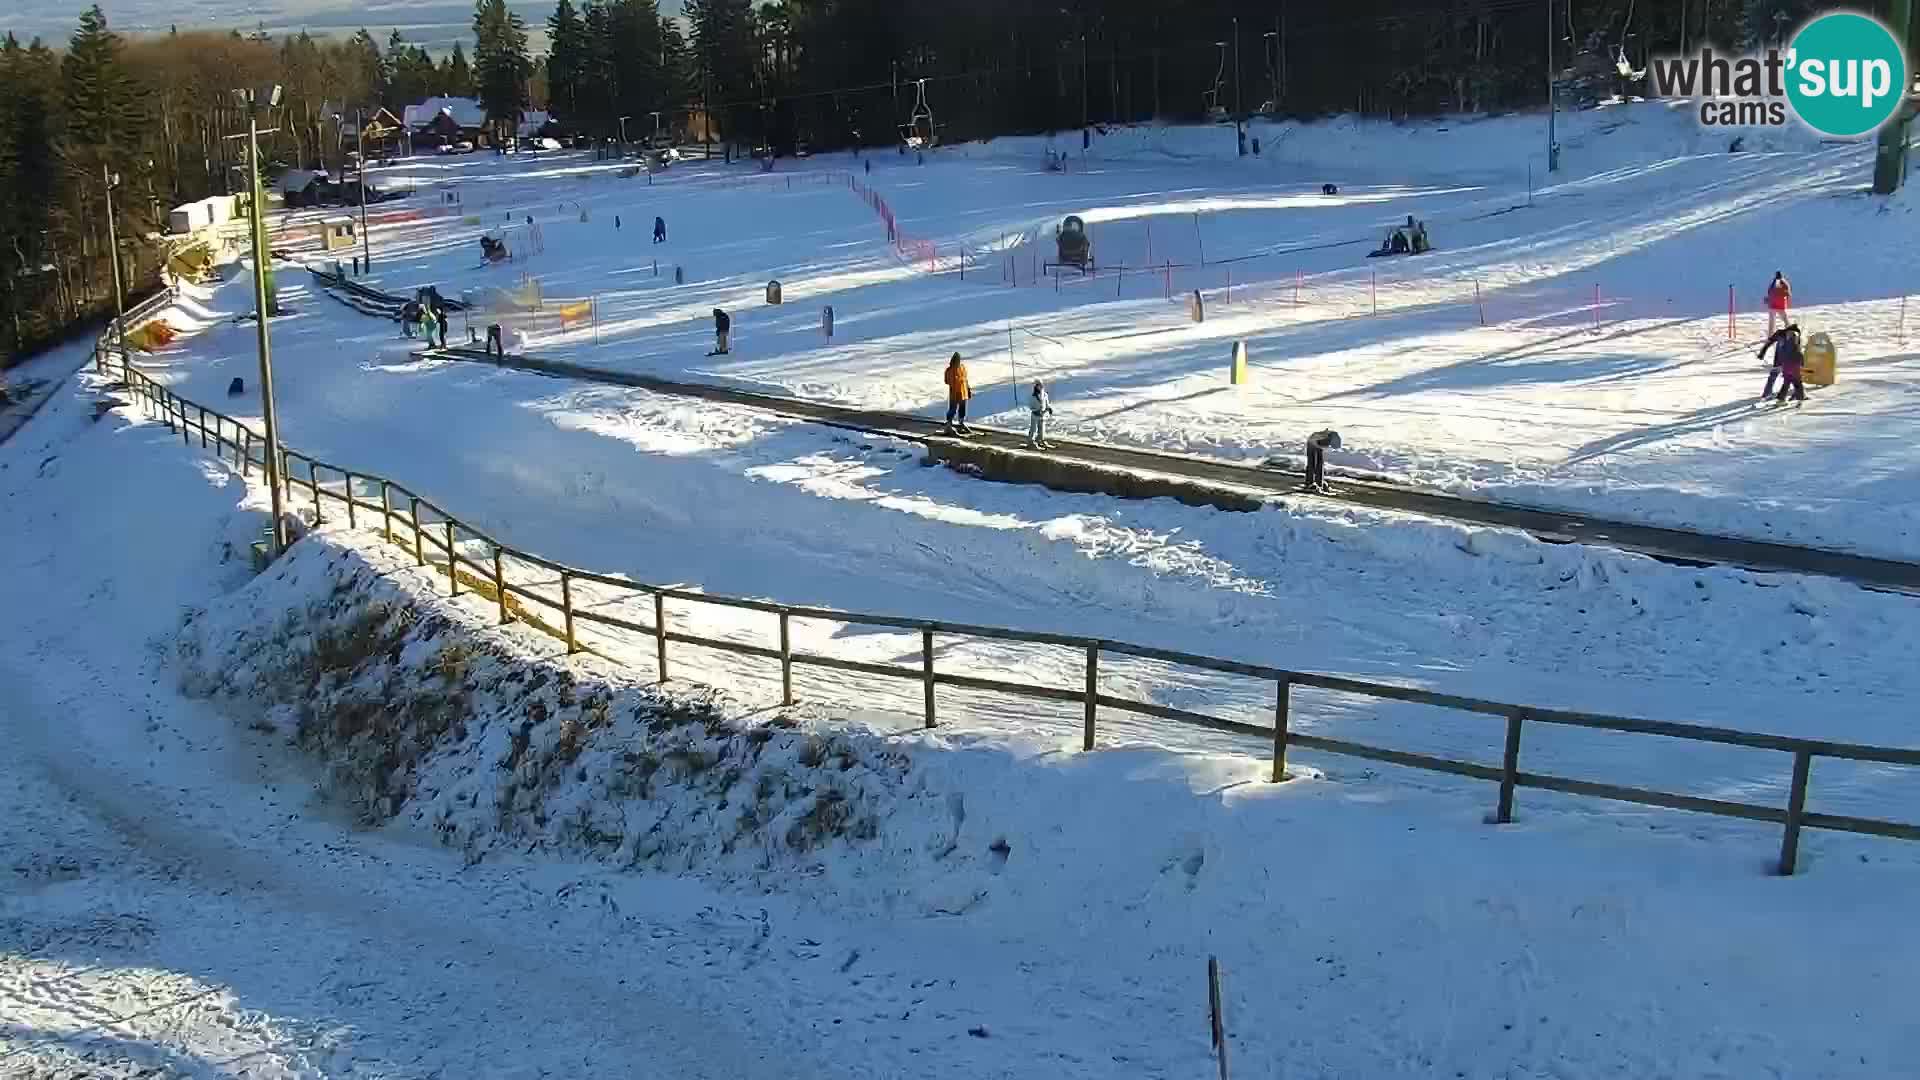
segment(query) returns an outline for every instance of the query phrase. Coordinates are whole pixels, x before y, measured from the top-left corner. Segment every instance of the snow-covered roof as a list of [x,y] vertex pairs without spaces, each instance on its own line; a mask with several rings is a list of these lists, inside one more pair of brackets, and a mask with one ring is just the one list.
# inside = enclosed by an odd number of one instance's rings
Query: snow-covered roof
[[403,122],[410,129],[419,129],[431,124],[437,115],[444,113],[450,116],[457,125],[464,128],[477,128],[486,125],[486,112],[476,99],[461,97],[431,97],[416,105],[407,105],[404,110]]

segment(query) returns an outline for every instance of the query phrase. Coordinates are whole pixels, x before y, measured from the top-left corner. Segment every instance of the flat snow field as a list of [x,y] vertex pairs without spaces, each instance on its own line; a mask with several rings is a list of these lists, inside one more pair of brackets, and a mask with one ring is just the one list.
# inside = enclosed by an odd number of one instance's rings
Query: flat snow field
[[[755,873],[751,851],[672,875],[627,872],[547,845],[532,859],[503,846],[473,863],[406,818],[369,832],[312,794],[320,778],[265,714],[182,696],[175,650],[183,634],[272,633],[273,617],[351,593],[364,568],[452,623],[451,635],[552,664],[555,644],[521,630],[488,630],[489,608],[435,599],[437,586],[373,533],[328,528],[264,577],[248,576],[241,547],[260,528],[262,495],[160,426],[122,413],[92,422],[89,375],[0,451],[0,566],[16,615],[0,622],[0,710],[11,750],[0,764],[0,1072],[10,1076],[353,1077],[628,1075],[691,1077],[1177,1077],[1207,1074],[1204,961],[1221,958],[1235,1076],[1888,1077],[1919,1070],[1910,1013],[1918,965],[1908,924],[1920,867],[1904,845],[1810,835],[1807,874],[1779,880],[1761,872],[1773,830],[1658,813],[1606,814],[1527,795],[1515,826],[1484,826],[1485,785],[1420,782],[1343,764],[1278,787],[1259,782],[1262,763],[1237,753],[1169,751],[1126,739],[1082,755],[1046,731],[950,730],[894,735],[871,723],[819,721],[907,761],[873,841],[836,843],[786,874]],[[423,783],[454,788],[502,774],[466,747],[421,762]],[[483,804],[461,826],[483,829],[494,813]]]
[[[1866,195],[1871,146],[1823,144],[1794,133],[1748,138],[1737,155],[1683,110],[1637,102],[1563,116],[1564,171],[1549,177],[1538,157],[1543,119],[1526,116],[1395,125],[1340,122],[1254,126],[1263,154],[1235,161],[1231,129],[1124,129],[1096,137],[1090,152],[1062,137],[1068,172],[1044,171],[1045,139],[1023,138],[939,150],[921,164],[891,153],[782,162],[773,173],[692,161],[648,181],[587,157],[418,159],[393,166],[390,182],[419,184],[415,207],[457,196],[462,216],[374,229],[376,280],[400,288],[434,281],[450,292],[538,279],[548,297],[593,298],[597,317],[563,327],[555,317],[530,325],[527,349],[608,366],[707,378],[886,408],[938,409],[943,359],[957,349],[970,359],[978,413],[1020,427],[1026,382],[1050,380],[1063,434],[1239,459],[1298,454],[1305,434],[1332,425],[1348,445],[1332,462],[1453,491],[1698,529],[1916,558],[1920,553],[1912,439],[1920,280],[1898,237],[1920,229],[1909,194],[1887,201]],[[1794,282],[1796,320],[1837,342],[1841,380],[1795,410],[1759,406],[1766,369],[1753,357],[1768,329],[1760,295],[1777,268]],[[1055,225],[1068,213],[1089,222],[1099,275],[1047,277]],[[545,253],[482,269],[478,233],[532,218]],[[1417,258],[1365,258],[1389,225],[1411,214],[1428,221],[1437,250]],[[883,197],[914,244],[898,255],[848,174]],[[714,305],[734,314],[733,354],[706,359]],[[1249,344],[1252,380],[1230,387],[1226,370],[1234,341]],[[1187,295],[1205,293],[1207,322],[1188,320]],[[836,311],[833,341],[820,335],[820,307]],[[653,216],[669,221],[668,243],[649,242]],[[778,279],[785,305],[765,305],[764,284]]]

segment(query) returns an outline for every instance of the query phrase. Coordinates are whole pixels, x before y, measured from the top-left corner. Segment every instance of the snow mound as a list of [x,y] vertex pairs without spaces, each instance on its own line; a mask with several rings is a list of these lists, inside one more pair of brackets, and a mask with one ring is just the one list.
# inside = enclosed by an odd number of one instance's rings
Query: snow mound
[[[234,593],[189,614],[175,644],[185,692],[225,703],[246,723],[273,728],[325,764],[321,791],[367,824],[422,828],[475,863],[494,853],[548,851],[593,858],[618,866],[714,877],[759,888],[825,889],[844,902],[860,878],[924,884],[926,910],[951,910],[955,886],[939,878],[998,858],[990,849],[959,855],[950,801],[929,789],[900,743],[811,709],[751,713],[724,691],[684,684],[646,685],[597,656],[556,656],[555,643],[526,628],[489,626],[486,617],[432,594],[433,580],[387,548],[354,546],[325,529],[296,544],[273,567]],[[940,863],[944,874],[924,874],[925,863]],[[891,901],[913,890],[883,888]]]

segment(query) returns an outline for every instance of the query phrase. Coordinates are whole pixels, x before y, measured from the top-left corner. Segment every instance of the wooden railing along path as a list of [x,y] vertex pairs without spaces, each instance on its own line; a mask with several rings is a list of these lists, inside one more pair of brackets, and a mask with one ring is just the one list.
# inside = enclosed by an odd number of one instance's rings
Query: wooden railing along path
[[[656,675],[668,679],[670,644],[692,645],[779,663],[783,704],[792,705],[795,666],[833,669],[921,683],[923,724],[937,723],[936,689],[949,686],[1082,706],[1082,749],[1093,750],[1102,707],[1271,741],[1271,780],[1285,781],[1288,752],[1300,748],[1478,779],[1498,785],[1493,823],[1511,822],[1516,788],[1531,788],[1776,824],[1783,828],[1777,871],[1791,875],[1797,866],[1800,835],[1806,827],[1920,841],[1920,825],[1807,810],[1811,766],[1816,757],[1920,767],[1920,750],[1756,733],[1729,728],[1512,704],[1366,680],[1230,660],[1101,638],[790,605],[642,583],[571,567],[506,546],[395,481],[329,463],[283,447],[281,471],[290,505],[304,493],[318,519],[330,502],[344,511],[349,526],[377,522],[385,538],[412,551],[417,564],[445,570],[450,593],[492,593],[501,623],[521,618],[564,641],[570,653],[581,650],[580,623],[596,624],[654,638]],[[1694,796],[1522,770],[1522,735],[1536,725],[1582,728],[1773,751],[1790,756],[1791,778],[1785,807]],[[1504,724],[1504,750],[1498,767],[1289,730],[1294,689],[1309,688],[1498,717]],[[1100,692],[1099,675],[1102,656],[1125,656],[1261,681],[1273,686],[1273,722],[1261,725]],[[1006,641],[1074,649],[1084,654],[1084,683],[1068,688],[938,671],[935,638]],[[245,476],[264,465],[264,438],[232,418],[176,394],[129,364],[123,364],[127,389],[184,441],[228,458]],[[866,661],[799,651],[792,646],[791,623],[795,618],[919,632],[921,662],[916,666]],[[765,613],[771,644],[759,645],[669,629],[668,602]],[[651,622],[623,618],[576,603],[575,586],[582,582],[651,599]],[[509,559],[552,573],[556,588],[511,579],[503,568]]]

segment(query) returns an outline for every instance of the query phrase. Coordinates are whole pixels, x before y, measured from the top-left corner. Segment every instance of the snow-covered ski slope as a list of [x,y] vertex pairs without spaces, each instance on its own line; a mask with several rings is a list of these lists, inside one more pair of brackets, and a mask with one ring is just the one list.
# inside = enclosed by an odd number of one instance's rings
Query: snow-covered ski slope
[[[970,358],[980,412],[1020,425],[1014,381],[1050,379],[1063,434],[1244,459],[1297,451],[1306,432],[1332,425],[1347,443],[1332,463],[1460,492],[1699,529],[1913,558],[1920,554],[1912,439],[1920,302],[1904,299],[1920,282],[1901,238],[1920,229],[1910,194],[1884,201],[1866,194],[1869,147],[1823,144],[1799,133],[1748,137],[1738,155],[1684,111],[1645,102],[1561,116],[1565,170],[1549,179],[1539,155],[1544,120],[1536,115],[1393,126],[1350,121],[1254,127],[1263,154],[1236,160],[1229,128],[1115,130],[1081,155],[1077,136],[943,148],[921,164],[892,153],[783,162],[774,173],[693,161],[648,180],[584,156],[426,158],[395,164],[389,177],[422,185],[415,207],[457,190],[462,216],[374,229],[375,281],[392,288],[436,281],[448,292],[538,277],[548,297],[597,297],[594,321],[536,327],[526,347],[604,365],[722,380],[886,408],[936,408],[943,358],[956,349]],[[1776,268],[1794,281],[1797,319],[1838,342],[1841,381],[1796,410],[1760,409],[1761,291]],[[1100,275],[1034,279],[1035,268],[1053,257],[1052,227],[1069,212],[1089,221]],[[483,269],[475,240],[482,228],[531,218],[543,228],[545,254]],[[1428,222],[1438,250],[1416,258],[1366,259],[1386,227],[1411,213]],[[883,197],[914,244],[910,259],[888,248],[875,213],[837,178],[850,173]],[[706,359],[714,305],[734,314],[733,355]],[[1233,341],[1249,342],[1252,384],[1227,385]],[[1197,288],[1207,296],[1208,321],[1192,325],[1184,297]],[[1041,168],[1049,144],[1070,155],[1067,173]],[[835,339],[819,334],[823,304],[835,307]],[[764,304],[765,283],[782,281],[786,305]],[[669,243],[649,242],[654,215],[668,219]],[[1729,341],[1729,285],[1738,311]]]
[[[14,602],[0,629],[0,1016],[0,1072],[10,1076],[377,1078],[534,1076],[1096,1078],[1210,1076],[1202,974],[1208,955],[1221,958],[1235,1075],[1286,1077],[1892,1077],[1920,1072],[1910,1028],[1917,962],[1909,901],[1920,878],[1911,845],[1810,833],[1804,875],[1785,881],[1763,873],[1773,829],[1524,794],[1514,826],[1484,825],[1488,786],[1343,764],[1275,788],[1244,755],[1115,743],[1083,755],[1043,730],[989,730],[955,707],[952,727],[926,734],[814,718],[806,727],[901,759],[875,839],[818,848],[805,871],[764,872],[752,847],[717,855],[736,806],[686,836],[688,880],[591,860],[559,840],[566,822],[499,838],[483,860],[440,848],[440,819],[358,828],[316,790],[322,771],[287,749],[286,712],[183,695],[179,644],[197,639],[209,678],[238,678],[273,655],[221,649],[240,639],[303,641],[302,610],[365,595],[367,570],[445,627],[433,644],[473,643],[554,665],[559,645],[517,627],[493,632],[486,603],[444,608],[437,581],[370,534],[331,530],[256,579],[241,553],[261,525],[265,494],[132,410],[92,421],[95,378],[85,374],[0,452],[0,573]],[[507,398],[520,379],[484,380],[469,369],[364,366],[349,324],[301,315],[282,323],[289,401],[339,395],[312,376],[328,366],[375,384],[404,413],[437,396],[441,409],[406,422],[508,443],[563,414],[564,387]],[[620,456],[633,487],[707,469],[702,491],[766,494],[774,515],[795,515],[779,480],[719,482],[728,454],[784,451],[788,470],[858,478],[865,471],[747,428],[722,441],[724,416],[654,425],[636,410],[629,430],[668,433]],[[595,787],[619,739],[596,740],[545,796],[556,810],[584,800],[596,814],[698,818],[698,800],[667,807]],[[453,795],[515,782],[495,761],[508,733],[495,727],[419,761],[421,787]],[[431,470],[433,452],[369,421],[337,448]],[[524,468],[570,478],[585,441],[529,445]],[[601,518],[606,552],[648,543],[637,513]],[[447,799],[460,830],[498,829],[492,802]],[[807,688],[831,717],[863,687]],[[467,428],[445,420],[484,396],[503,403]],[[715,516],[757,554],[753,526],[722,505]],[[338,333],[342,348],[293,347],[304,329]],[[295,438],[320,437],[319,412],[287,416]],[[1468,556],[1439,544],[1421,554],[1443,569]],[[1838,723],[1853,702],[1834,694],[1819,719]],[[550,511],[526,498],[517,529]],[[1748,586],[1706,574],[1714,595]],[[533,732],[545,754],[559,716]],[[582,659],[583,679],[618,678]],[[518,409],[526,428],[496,427]]]
[[[416,359],[391,325],[291,283],[282,296],[295,313],[274,322],[281,424],[289,443],[330,462],[395,477],[505,543],[586,569],[725,593],[861,611],[1081,633],[1260,663],[1397,680],[1479,697],[1895,745],[1912,743],[1910,704],[1920,690],[1909,643],[1920,633],[1920,604],[1829,580],[1676,567],[1603,549],[1545,544],[1502,530],[1440,524],[1378,512],[1306,505],[1242,514],[993,484],[923,465],[911,450],[735,407],[565,382],[457,361]],[[1528,740],[1528,759],[1566,774],[1697,794],[1744,792],[1781,802],[1790,762],[1784,757],[1564,730]],[[1410,750],[1498,761],[1499,725],[1426,709],[1302,694],[1296,701],[1304,728]],[[230,377],[253,378],[252,327],[211,320],[146,365],[188,397],[219,404]],[[1272,707],[1271,686],[1117,665],[1108,673],[1136,697],[1265,723]],[[1920,775],[1837,764],[1821,767],[1819,809],[1901,819],[1920,790]],[[975,730],[1074,737],[1079,711],[963,694],[949,718]],[[1080,658],[1042,649],[968,647],[959,670],[1078,687]],[[1118,739],[1264,755],[1266,747],[1160,722],[1114,715],[1102,723]],[[918,715],[918,687],[850,675],[821,690],[876,714]],[[875,662],[918,656],[917,635],[835,631],[823,650]],[[777,667],[713,657],[684,673],[777,700]],[[708,610],[678,614],[694,632],[769,645],[772,626],[763,616]],[[236,282],[180,311],[245,310],[244,282]],[[653,646],[643,640],[619,654],[650,671]],[[252,397],[222,406],[244,415]]]

